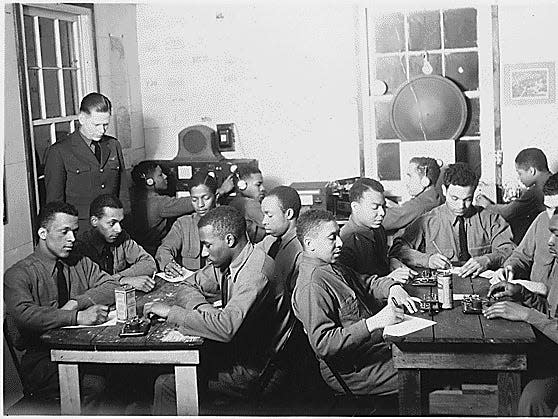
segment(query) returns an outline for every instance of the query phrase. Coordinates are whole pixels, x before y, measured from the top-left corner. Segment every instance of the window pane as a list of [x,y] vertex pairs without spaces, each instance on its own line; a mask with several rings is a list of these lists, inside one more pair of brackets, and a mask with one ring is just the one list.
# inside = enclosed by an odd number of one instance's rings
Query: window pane
[[47,149],[51,144],[50,131],[50,125],[41,125],[33,127],[34,140],[35,148],[35,155],[37,162],[37,171],[38,175],[43,174],[44,163],[45,159],[45,153]]
[[74,64],[74,56],[75,56],[73,43],[72,26],[72,22],[64,21],[60,21],[60,39],[61,47],[62,67],[72,67]]
[[445,33],[444,36],[445,48],[477,47],[477,10],[469,7],[464,9],[457,9],[447,10],[443,12],[444,28]]
[[379,143],[377,149],[377,158],[378,176],[380,180],[401,180],[400,155],[400,143]]
[[46,67],[55,67],[56,65],[55,47],[54,36],[54,20],[41,17],[39,19],[40,43],[41,47],[42,65]]
[[70,131],[70,123],[68,122],[62,122],[60,123],[56,123],[55,125],[55,129],[56,141],[58,141],[66,137],[66,136]]
[[376,132],[376,138],[381,139],[398,139],[397,135],[393,129],[390,122],[389,114],[391,107],[391,101],[379,101],[375,103],[375,110]]
[[77,88],[77,70],[64,70],[63,73],[64,83],[65,101],[66,115],[74,115],[78,113]]
[[404,82],[407,80],[406,75],[406,65],[404,57],[392,56],[394,57],[386,57],[378,58],[376,64],[376,79],[384,81],[387,86],[387,93],[394,93],[397,88]]
[[438,11],[425,11],[427,12],[422,12],[410,14],[408,18],[409,26],[409,50],[414,51],[419,51],[437,49],[441,49],[440,24],[440,16]]
[[376,24],[376,51],[380,53],[391,52],[399,52],[405,50],[405,43],[404,20],[403,14],[399,13],[395,13],[378,17]]
[[467,103],[468,107],[468,116],[464,134],[462,135],[472,136],[476,136],[480,135],[480,104],[478,98],[466,98]]
[[31,107],[32,119],[41,119],[40,108],[39,88],[38,77],[38,70],[29,70],[28,72]]
[[462,90],[473,91],[478,90],[479,85],[478,76],[478,52],[465,52],[463,53],[454,53],[446,55],[446,76],[458,84]]
[[24,16],[24,25],[25,35],[26,51],[28,63],[30,67],[36,66],[36,56],[34,40],[33,18],[29,16]]
[[45,93],[46,111],[46,117],[56,117],[61,115],[58,83],[57,74],[57,70],[43,70],[44,84]]
[[[422,70],[424,63],[424,59],[422,55],[420,56],[409,56],[409,68],[410,78],[425,75],[425,74]],[[442,63],[441,54],[428,54],[428,61],[433,69],[432,74],[438,75],[442,75]]]

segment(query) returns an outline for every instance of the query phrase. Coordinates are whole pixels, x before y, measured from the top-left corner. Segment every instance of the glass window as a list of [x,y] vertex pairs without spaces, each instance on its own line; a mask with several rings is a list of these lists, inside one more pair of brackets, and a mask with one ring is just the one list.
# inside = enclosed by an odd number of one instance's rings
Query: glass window
[[444,31],[444,38],[445,48],[456,48],[477,47],[477,11],[473,8],[466,8],[462,9],[452,9],[443,11]]
[[39,28],[41,49],[42,63],[42,67],[56,67],[57,63],[56,62],[55,43],[54,34],[54,21],[51,19],[40,17],[39,20]]
[[427,51],[441,48],[440,15],[439,11],[427,11],[425,12],[411,13],[408,18],[409,26],[409,50],[414,51]]
[[383,53],[405,51],[405,45],[404,16],[400,13],[391,14],[382,16],[376,23],[376,51]]

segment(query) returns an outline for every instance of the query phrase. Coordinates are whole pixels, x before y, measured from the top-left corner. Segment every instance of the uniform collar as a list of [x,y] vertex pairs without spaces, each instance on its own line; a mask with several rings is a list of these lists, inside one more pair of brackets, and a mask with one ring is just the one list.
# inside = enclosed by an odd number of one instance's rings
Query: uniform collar
[[279,238],[282,240],[281,244],[281,248],[285,248],[292,240],[296,240],[297,239],[296,234],[296,229],[295,228],[291,229],[290,229],[282,236]]
[[236,277],[238,273],[243,267],[246,264],[247,260],[252,253],[254,249],[253,243],[248,242],[237,257],[233,260],[229,266],[232,281],[234,282],[236,281]]
[[302,255],[301,263],[316,267],[321,266],[329,266],[332,264],[323,261],[319,259],[309,256],[304,252]]
[[49,272],[53,273],[55,269],[56,262],[59,261],[63,261],[62,259],[58,258],[55,260],[53,260],[47,250],[41,248],[41,246],[37,246],[34,253],[35,257],[47,268],[47,272]]

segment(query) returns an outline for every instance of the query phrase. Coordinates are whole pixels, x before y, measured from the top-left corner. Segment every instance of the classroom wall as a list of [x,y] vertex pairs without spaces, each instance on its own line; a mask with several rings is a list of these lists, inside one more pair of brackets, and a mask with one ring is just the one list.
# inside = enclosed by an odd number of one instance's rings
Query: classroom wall
[[[136,25],[137,21],[135,4],[94,4],[94,14],[99,90],[111,99],[113,106],[113,112],[108,134],[117,137],[122,145],[125,164],[127,169],[124,179],[127,185],[131,185],[130,174],[132,165],[145,159],[145,146],[143,120],[143,108],[141,94],[138,61],[137,33]],[[129,209],[129,199],[128,190],[125,185],[120,195],[127,213]]]
[[[3,150],[5,174],[4,178],[6,195],[4,197],[7,209],[8,223],[3,225],[3,234],[1,238],[3,250],[2,272],[19,260],[31,253],[33,248],[30,220],[30,207],[26,180],[27,174],[25,158],[21,106],[18,84],[12,81],[18,80],[17,60],[13,8],[9,3],[3,6],[5,11],[4,26],[4,128]],[[4,406],[8,406],[19,399],[22,395],[22,389],[14,366],[4,342],[3,374],[3,394]]]
[[[511,4],[500,2],[498,7],[500,30],[500,42],[502,78],[501,83],[503,89],[504,66],[507,64],[553,62],[555,66],[558,61],[558,49],[555,44],[558,37],[558,1],[542,1],[540,2],[515,2]],[[504,181],[516,179],[514,164],[515,157],[520,150],[527,147],[539,147],[545,152],[549,160],[550,169],[554,172],[558,171],[558,102],[547,104],[517,105],[506,105],[503,96],[501,100],[502,134],[502,142],[504,154],[503,176]],[[555,86],[558,81],[555,71]]]
[[357,85],[358,81],[358,54],[355,49],[355,40],[365,29],[355,27],[357,9],[349,3],[241,3],[205,4],[188,1],[187,7],[181,4],[143,4],[137,6],[137,37],[147,158],[172,159],[178,151],[177,135],[182,128],[197,124],[205,124],[215,128],[215,124],[235,122],[238,134],[236,151],[225,156],[258,159],[268,186],[296,181],[326,180],[359,175],[359,137]]

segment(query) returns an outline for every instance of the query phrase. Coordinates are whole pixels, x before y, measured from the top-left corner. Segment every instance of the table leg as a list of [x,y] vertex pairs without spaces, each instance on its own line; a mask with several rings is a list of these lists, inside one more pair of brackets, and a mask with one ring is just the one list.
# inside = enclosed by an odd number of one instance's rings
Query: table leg
[[198,401],[198,396],[197,375],[196,366],[175,366],[175,377],[177,406],[177,414],[180,416],[196,416],[199,414]]
[[497,377],[498,391],[498,416],[517,416],[518,408],[518,403],[521,393],[521,372],[505,371],[507,372],[499,372]]
[[399,395],[399,412],[400,416],[424,416],[428,415],[428,409],[426,396],[423,393],[421,378],[422,372],[418,369],[398,369]]
[[78,364],[65,364],[61,363],[58,365],[59,377],[61,413],[62,415],[80,415],[81,411],[80,398],[80,392],[79,371]]

